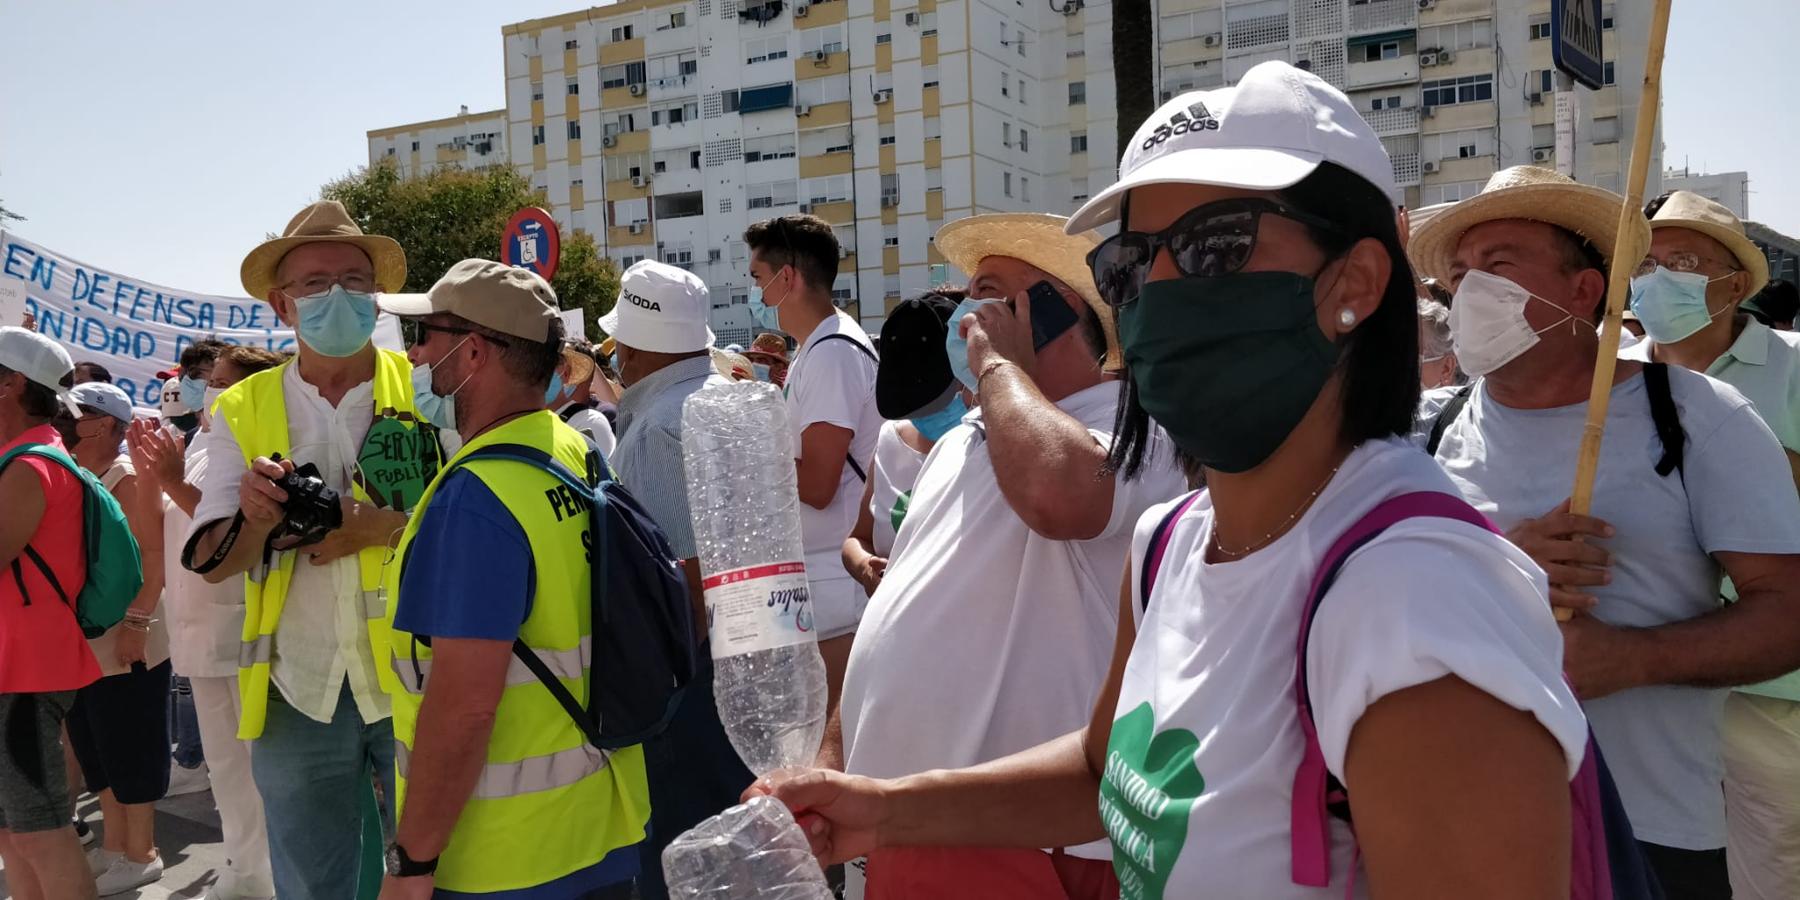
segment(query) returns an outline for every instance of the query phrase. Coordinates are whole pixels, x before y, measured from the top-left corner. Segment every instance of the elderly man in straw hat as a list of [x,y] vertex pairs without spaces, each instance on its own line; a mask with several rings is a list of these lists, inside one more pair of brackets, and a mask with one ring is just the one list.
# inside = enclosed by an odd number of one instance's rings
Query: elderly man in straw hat
[[[201,439],[210,462],[199,484],[202,495],[184,551],[183,564],[214,582],[245,572],[245,624],[239,664],[240,738],[254,741],[253,777],[265,803],[275,891],[284,900],[334,900],[354,896],[361,866],[380,857],[377,823],[361,823],[372,771],[393,798],[394,748],[388,694],[397,684],[385,662],[388,639],[381,580],[390,547],[441,461],[437,433],[415,404],[414,370],[404,355],[372,345],[377,291],[398,292],[406,276],[405,254],[392,238],[364,234],[336,201],[320,201],[299,212],[278,237],[253,248],[241,265],[242,282],[248,294],[265,299],[298,336],[298,358],[234,384],[216,402],[211,430]],[[321,509],[277,483],[296,473],[312,475],[339,494],[338,509]]]
[[[1543,169],[1522,166],[1495,174],[1482,193],[1440,214],[1416,232],[1409,250],[1424,274],[1445,279],[1455,288],[1451,327],[1460,363],[1478,381],[1452,395],[1428,395],[1428,406],[1450,402],[1430,417],[1434,454],[1465,495],[1548,573],[1552,603],[1576,610],[1563,626],[1566,671],[1581,697],[1644,852],[1669,897],[1728,897],[1719,723],[1728,687],[1769,679],[1800,666],[1800,495],[1769,489],[1790,477],[1781,448],[1749,402],[1727,385],[1681,368],[1621,360],[1615,376],[1590,517],[1570,514],[1566,502],[1584,426],[1611,257],[1641,258],[1651,241],[1642,217],[1618,234],[1619,196]],[[1736,606],[1719,608],[1720,574],[1729,574],[1743,595]]]
[[[1745,235],[1742,222],[1723,205],[1687,191],[1675,191],[1647,204],[1652,233],[1650,249],[1632,282],[1632,305],[1649,338],[1621,356],[1669,363],[1705,373],[1741,390],[1786,449],[1791,464],[1800,460],[1800,335],[1772,330],[1738,308],[1768,282],[1767,259]],[[1738,689],[1726,700],[1724,734],[1729,865],[1734,895],[1739,898],[1800,898],[1800,672],[1791,672],[1779,679]]]
[[[953,314],[946,348],[961,385],[979,396],[979,407],[940,439],[920,475],[881,584],[871,598],[849,661],[841,712],[846,771],[880,778],[972,765],[1032,747],[1084,726],[1108,667],[1116,624],[1117,582],[1138,516],[1184,489],[1166,438],[1157,433],[1148,468],[1135,481],[1101,475],[1118,405],[1118,345],[1111,311],[1102,301],[1084,259],[1097,241],[1091,234],[1066,235],[1064,217],[1036,214],[976,215],[940,229],[934,244],[952,266],[970,274],[967,298]],[[869,859],[870,888],[888,896],[1063,896],[1063,881],[1091,886],[1111,878],[1109,847],[1101,842],[1051,852],[1011,850],[890,850]]]

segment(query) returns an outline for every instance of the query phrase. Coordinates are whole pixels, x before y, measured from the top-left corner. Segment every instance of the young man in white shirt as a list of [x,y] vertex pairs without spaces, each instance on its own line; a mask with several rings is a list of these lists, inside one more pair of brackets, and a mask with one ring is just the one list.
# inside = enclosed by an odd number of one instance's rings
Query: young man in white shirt
[[[839,247],[831,225],[810,215],[792,215],[756,222],[743,235],[750,248],[751,312],[760,327],[778,328],[800,343],[783,385],[790,425],[794,432],[801,519],[810,594],[828,680],[828,724],[837,718],[838,701],[851,643],[868,598],[840,564],[841,545],[853,528],[882,420],[875,405],[876,352],[859,323],[832,303],[831,291],[838,271]],[[828,742],[819,764],[837,769],[843,765]]]
[[[1144,471],[1129,481],[1104,471],[1118,404],[1117,345],[1110,309],[1102,302],[1084,258],[1096,242],[1092,234],[1066,236],[1063,217],[1031,214],[976,216],[945,226],[935,243],[954,267],[971,273],[967,299],[952,318],[947,346],[957,377],[979,397],[979,406],[939,440],[924,464],[884,575],[871,600],[845,676],[840,729],[828,729],[827,745],[842,741],[847,773],[891,777],[994,760],[1083,727],[1107,672],[1118,623],[1118,581],[1139,515],[1185,489],[1166,436],[1154,429]],[[915,896],[954,896],[978,874],[1042,890],[1071,873],[1110,873],[1110,848],[1099,842],[1054,851],[968,850],[885,851],[869,863],[870,889]],[[1040,303],[1066,304],[1061,316],[1035,308]]]

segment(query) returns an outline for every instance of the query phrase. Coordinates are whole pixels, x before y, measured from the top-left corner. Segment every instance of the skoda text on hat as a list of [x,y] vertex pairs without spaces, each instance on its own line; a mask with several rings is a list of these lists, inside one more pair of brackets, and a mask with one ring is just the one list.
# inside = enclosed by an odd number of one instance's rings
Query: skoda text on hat
[[598,325],[620,344],[635,350],[666,353],[691,353],[708,348],[715,339],[707,323],[710,313],[710,296],[707,286],[699,277],[686,270],[654,260],[643,260],[634,264],[621,276],[619,297],[612,310],[600,318]]
[[1327,161],[1353,173],[1399,203],[1392,165],[1379,138],[1343,93],[1312,73],[1279,61],[1266,61],[1251,68],[1235,86],[1183,94],[1162,105],[1138,130],[1123,152],[1117,181],[1084,204],[1068,221],[1069,232],[1085,231],[1118,219],[1124,195],[1134,188],[1158,184],[1198,184],[1253,190],[1280,190],[1298,183]]

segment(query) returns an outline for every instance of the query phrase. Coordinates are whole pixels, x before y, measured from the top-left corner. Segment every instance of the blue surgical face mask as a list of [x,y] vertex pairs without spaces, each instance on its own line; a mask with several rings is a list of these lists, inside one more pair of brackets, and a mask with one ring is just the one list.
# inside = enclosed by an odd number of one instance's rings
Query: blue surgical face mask
[[910,420],[914,426],[927,441],[935,442],[957,425],[969,409],[959,393],[954,396],[945,408],[937,412],[915,417]]
[[960,382],[972,392],[976,391],[978,387],[975,374],[970,371],[968,360],[968,340],[962,335],[960,324],[964,316],[986,303],[1004,302],[996,299],[985,299],[965,298],[956,308],[949,320],[945,346],[952,372]]
[[[785,294],[775,305],[765,304],[762,286],[753,284],[749,292],[748,307],[753,320],[761,329],[780,331],[778,308],[781,302],[787,299]],[[771,280],[781,274],[779,270]]]
[[755,375],[757,381],[766,383],[771,381],[771,371],[769,366],[765,364],[753,364],[753,368]]
[[1710,280],[1700,273],[1679,273],[1658,265],[1654,272],[1631,279],[1631,307],[1644,327],[1646,336],[1661,345],[1678,342],[1702,330],[1718,315],[1731,307],[1727,306],[1716,312],[1710,312],[1706,302],[1706,291],[1711,282],[1731,277],[1735,272]]
[[341,285],[335,285],[327,292],[294,300],[299,323],[298,332],[301,341],[320,355],[339,358],[353,356],[368,344],[376,323],[376,305],[372,294],[347,292]]
[[[415,409],[424,420],[441,429],[456,430],[454,395],[461,389],[461,385],[445,394],[438,394],[433,387],[433,363],[414,366],[411,375]],[[468,340],[467,336],[439,359],[440,363],[451,355]]]
[[553,374],[545,395],[545,407],[553,409],[559,405],[562,399],[562,394],[565,386],[559,371]]
[[207,386],[207,380],[202,378],[192,378],[183,375],[179,380],[180,396],[181,403],[192,411],[198,412],[203,408]]

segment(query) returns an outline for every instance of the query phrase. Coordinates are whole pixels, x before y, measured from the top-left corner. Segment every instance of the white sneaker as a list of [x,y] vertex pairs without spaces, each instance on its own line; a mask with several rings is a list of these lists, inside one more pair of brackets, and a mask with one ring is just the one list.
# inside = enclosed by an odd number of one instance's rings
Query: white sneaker
[[111,851],[99,846],[95,846],[86,851],[86,858],[91,874],[98,877],[106,872],[114,862],[123,858],[123,852]]
[[159,854],[147,863],[134,862],[121,856],[97,879],[96,889],[99,896],[108,896],[122,893],[160,880],[164,871],[164,864]]
[[171,797],[197,793],[210,790],[209,769],[203,761],[200,765],[190,769],[171,763],[171,770],[168,788],[165,795]]
[[274,891],[272,883],[266,878],[241,878],[234,872],[228,869],[221,873],[219,877],[204,896],[203,900],[274,900]]

